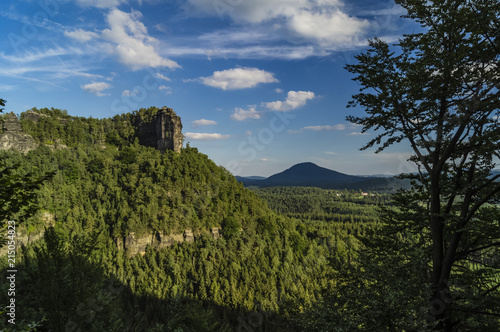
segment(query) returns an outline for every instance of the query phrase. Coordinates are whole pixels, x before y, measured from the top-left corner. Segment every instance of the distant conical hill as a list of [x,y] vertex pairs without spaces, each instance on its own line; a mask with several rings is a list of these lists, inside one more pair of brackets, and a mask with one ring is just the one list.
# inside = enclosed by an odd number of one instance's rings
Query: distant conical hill
[[369,177],[349,175],[325,168],[317,165],[311,162],[303,162],[295,165],[279,173],[273,175],[265,179],[257,180],[250,178],[237,178],[246,186],[268,187],[283,186],[299,186],[316,187],[328,189],[349,189],[373,191],[393,191],[408,185],[406,181],[400,180],[393,177]]

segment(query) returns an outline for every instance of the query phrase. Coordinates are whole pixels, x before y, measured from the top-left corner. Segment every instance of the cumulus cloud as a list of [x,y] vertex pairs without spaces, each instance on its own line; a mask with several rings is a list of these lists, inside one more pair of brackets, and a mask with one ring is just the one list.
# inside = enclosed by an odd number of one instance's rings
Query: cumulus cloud
[[230,138],[230,135],[225,135],[218,133],[193,133],[189,132],[184,134],[185,137],[189,139],[196,140],[208,140],[206,141],[215,140],[224,140]]
[[290,30],[300,37],[316,41],[319,45],[327,47],[340,44],[345,45],[356,44],[365,39],[361,37],[364,31],[368,28],[369,24],[368,20],[361,20],[357,18],[349,16],[338,9],[334,10],[316,12],[308,10],[299,10],[297,14],[290,17],[288,23]]
[[[114,8],[106,15],[106,21],[109,27],[97,33],[78,29],[69,32],[65,32],[65,35],[80,41],[85,42],[97,38],[104,42],[99,45],[99,48],[117,56],[120,62],[127,66],[132,70],[138,70],[148,68],[165,67],[173,69],[181,66],[176,62],[161,56],[158,51],[159,45],[159,41],[155,38],[150,36],[146,27],[141,21],[142,15],[139,11],[133,10],[129,13]],[[169,79],[159,73],[156,77],[167,80]],[[109,0],[102,3],[111,3],[114,1]],[[90,5],[94,1],[85,1]]]
[[231,114],[231,119],[238,121],[243,121],[247,119],[260,119],[261,117],[261,113],[254,108],[256,107],[251,107],[247,110],[240,108],[236,107],[234,112],[235,113]]
[[317,131],[330,130],[345,130],[346,126],[343,124],[338,124],[336,125],[326,125],[308,126],[307,126],[302,129],[309,130]]
[[102,96],[107,95],[101,92],[105,90],[111,88],[111,85],[105,82],[93,82],[93,83],[82,85],[81,88],[85,91],[89,93],[95,94],[97,96]]
[[264,103],[265,107],[271,110],[278,111],[289,111],[305,105],[307,101],[316,97],[314,92],[308,91],[289,91],[286,100],[282,101],[277,101]]
[[235,6],[224,4],[216,7],[212,2],[204,0],[188,0],[186,10],[192,13],[200,12],[205,14],[230,17],[234,22],[253,26],[264,25],[275,33],[280,33],[284,37],[296,42],[298,37],[307,41],[311,41],[323,47],[344,47],[357,44],[362,40],[366,39],[363,35],[369,29],[370,24],[367,20],[358,18],[347,13],[343,2],[339,0],[263,0],[241,1]]
[[215,71],[210,77],[201,77],[197,80],[205,85],[225,90],[230,90],[252,88],[262,83],[269,83],[278,82],[273,73],[255,68],[246,68],[236,68],[220,71]]
[[102,38],[114,44],[114,51],[118,56],[119,60],[133,70],[137,70],[152,67],[158,67],[179,68],[180,66],[174,61],[164,58],[157,53],[158,40],[148,35],[147,27],[140,21],[142,14],[138,11],[133,9],[131,13],[127,13],[114,8],[108,15],[106,19],[110,27],[101,32]]
[[216,121],[212,120],[202,119],[198,119],[200,120],[195,120],[191,122],[192,126],[196,128],[196,127],[201,126],[212,125],[216,125],[217,123]]

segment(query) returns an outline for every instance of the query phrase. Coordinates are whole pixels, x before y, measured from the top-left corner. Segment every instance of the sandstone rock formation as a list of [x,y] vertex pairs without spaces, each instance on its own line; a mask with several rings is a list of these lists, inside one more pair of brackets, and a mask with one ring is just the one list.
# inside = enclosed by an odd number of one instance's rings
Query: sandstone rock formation
[[[195,236],[191,229],[186,229],[183,233],[165,234],[161,232],[157,232],[153,234],[148,234],[141,236],[136,236],[134,232],[132,232],[127,236],[123,240],[119,238],[114,240],[119,250],[126,250],[127,256],[132,257],[138,254],[144,255],[148,245],[157,250],[171,245],[175,242],[180,243],[186,242],[192,244],[201,233]],[[219,228],[215,227],[211,229],[212,238],[217,239],[219,238]]]
[[32,121],[36,123],[39,119],[43,117],[47,118],[48,116],[48,115],[41,113],[35,112],[30,110],[30,111],[23,112],[21,115],[21,119],[24,120],[28,120]]
[[0,133],[0,150],[9,150],[11,149],[16,150],[22,153],[26,153],[31,150],[35,149],[37,146],[32,136],[27,134],[23,133],[20,125],[19,120],[15,114],[12,112],[6,115],[3,119],[2,129]]
[[[172,245],[176,242],[181,243],[185,242],[192,243],[202,234],[208,234],[207,230],[194,234],[191,229],[186,229],[183,233],[165,234],[161,232],[157,232],[153,234],[148,234],[141,236],[136,236],[134,231],[124,238],[116,238],[115,241],[118,250],[125,250],[128,257],[132,257],[138,254],[144,255],[148,246],[151,246],[153,249],[158,250]],[[18,232],[16,236],[16,252],[23,245],[42,239],[44,235],[44,230],[39,231],[28,234],[24,232]],[[42,216],[46,226],[54,226],[54,216],[48,213],[44,213]],[[213,239],[221,238],[219,236],[220,228],[216,227],[210,229],[210,232]],[[8,250],[7,246],[0,248],[0,257],[6,255]]]
[[[45,233],[44,228],[34,232],[28,233],[24,230],[20,230],[20,228],[16,228],[15,250],[18,251],[22,246],[42,239]],[[55,225],[55,215],[46,211],[41,213],[41,219],[44,223],[46,227]],[[4,247],[0,247],[0,257],[8,254],[9,249],[7,245],[2,246]]]
[[182,142],[183,138],[182,133],[182,125],[181,118],[170,108],[164,107],[158,111],[151,121],[137,124],[138,137],[141,144],[148,146],[154,147],[163,152],[167,150],[173,150],[176,152],[180,152],[182,147]]

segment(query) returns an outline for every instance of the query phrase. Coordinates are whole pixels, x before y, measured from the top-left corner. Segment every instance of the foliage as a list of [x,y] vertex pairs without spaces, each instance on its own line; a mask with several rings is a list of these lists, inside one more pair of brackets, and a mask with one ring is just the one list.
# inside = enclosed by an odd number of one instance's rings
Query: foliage
[[[362,87],[359,94],[354,95],[350,107],[361,106],[368,115],[361,117],[349,116],[347,120],[363,126],[363,132],[373,129],[381,131],[362,148],[377,147],[380,152],[394,143],[407,142],[415,154],[409,159],[418,166],[420,173],[406,176],[413,180],[413,192],[401,194],[397,206],[405,212],[392,220],[403,220],[405,226],[398,234],[404,237],[415,237],[414,227],[420,228],[424,239],[418,242],[420,251],[428,254],[417,261],[423,269],[430,265],[430,291],[427,295],[429,319],[437,330],[450,331],[457,329],[499,329],[498,312],[494,312],[500,300],[499,283],[492,277],[499,272],[500,264],[481,264],[478,269],[469,263],[473,257],[496,257],[499,248],[500,228],[489,228],[497,223],[493,216],[497,214],[500,191],[499,175],[490,175],[496,164],[500,136],[499,121],[500,92],[498,86],[500,55],[498,44],[500,5],[497,1],[433,1],[410,0],[398,1],[408,12],[407,16],[421,24],[423,32],[406,35],[393,50],[388,44],[378,39],[369,41],[370,49],[357,57],[358,64],[346,66]],[[444,295],[465,287],[484,296],[485,300],[482,304],[475,299],[476,295],[453,298]],[[463,286],[465,275],[475,275],[478,279]]]
[[[168,151],[163,154],[156,150],[133,142],[120,146],[96,144],[83,140],[63,149],[53,149],[43,146],[24,155],[11,152],[0,152],[0,157],[10,165],[16,163],[35,177],[53,171],[54,175],[39,191],[40,208],[55,219],[54,227],[47,229],[44,243],[28,244],[19,260],[22,265],[16,281],[19,288],[25,290],[17,296],[23,308],[20,320],[39,321],[46,316],[41,328],[56,330],[79,328],[88,330],[133,331],[163,330],[206,331],[230,331],[257,314],[263,317],[259,329],[277,331],[291,326],[286,317],[294,306],[309,306],[320,298],[322,288],[328,283],[327,274],[330,270],[326,258],[336,246],[346,246],[340,237],[326,241],[331,236],[315,225],[305,226],[301,220],[281,217],[274,212],[253,192],[245,189],[233,176],[193,148],[187,147],[179,153]],[[195,243],[175,244],[161,250],[147,249],[145,254],[130,257],[115,244],[133,233],[138,237],[147,237],[156,232],[181,233],[187,228],[192,229],[196,237]],[[222,227],[222,239],[214,240],[203,233],[213,227]],[[38,213],[27,221],[33,229],[44,227]],[[36,133],[48,124],[42,118],[29,129]],[[119,292],[110,297],[106,285],[113,280]],[[56,139],[66,137],[65,126],[58,128]],[[80,132],[87,120],[78,121],[73,132]],[[0,296],[3,302],[7,292],[3,292]]]

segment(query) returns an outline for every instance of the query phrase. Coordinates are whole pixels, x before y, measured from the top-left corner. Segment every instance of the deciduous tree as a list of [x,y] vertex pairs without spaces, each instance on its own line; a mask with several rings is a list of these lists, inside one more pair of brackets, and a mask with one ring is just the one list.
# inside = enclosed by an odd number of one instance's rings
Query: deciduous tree
[[[414,195],[405,196],[422,206],[424,221],[422,232],[427,237],[430,248],[430,281],[433,293],[429,295],[429,311],[436,330],[453,331],[461,322],[462,310],[484,317],[500,316],[490,301],[488,306],[470,300],[456,299],[444,295],[457,288],[452,281],[465,278],[466,273],[477,276],[468,287],[484,298],[499,297],[500,282],[492,277],[499,267],[498,256],[500,241],[500,229],[497,216],[500,197],[500,175],[492,172],[498,163],[500,136],[500,64],[499,30],[500,24],[500,3],[496,0],[469,0],[465,1],[447,0],[402,0],[396,1],[408,11],[407,17],[421,24],[422,31],[406,35],[395,45],[391,46],[379,39],[370,40],[368,51],[355,57],[359,62],[346,67],[361,87],[360,92],[354,96],[349,106],[363,108],[366,116],[348,116],[348,121],[362,126],[363,133],[373,129],[377,133],[362,149],[376,147],[379,152],[396,143],[409,144],[413,153],[409,160],[417,165],[420,173],[412,175]],[[471,260],[479,261],[479,267],[472,267]]]

